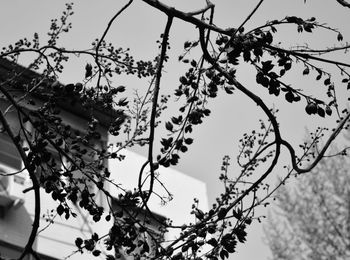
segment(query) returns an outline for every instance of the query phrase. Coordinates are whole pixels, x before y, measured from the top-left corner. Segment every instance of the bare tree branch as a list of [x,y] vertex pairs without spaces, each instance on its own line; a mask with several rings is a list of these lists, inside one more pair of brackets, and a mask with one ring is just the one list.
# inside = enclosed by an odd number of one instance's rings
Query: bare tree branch
[[338,3],[345,7],[346,7],[350,8],[350,3],[349,3],[345,0],[336,0]]
[[[41,209],[40,196],[40,185],[37,179],[35,172],[35,168],[32,167],[27,159],[27,156],[23,148],[20,143],[18,138],[14,134],[11,129],[9,124],[1,111],[0,112],[0,120],[6,132],[13,142],[16,148],[20,155],[25,167],[28,172],[31,179],[33,185],[35,201],[34,218],[30,235],[22,253],[18,260],[22,260],[27,254],[33,252],[33,245],[35,241],[39,227],[40,221],[40,213]],[[6,96],[8,100],[10,100],[12,104],[16,106],[16,102],[13,99],[4,88],[4,87],[0,85],[0,91]]]
[[[170,29],[172,24],[173,18],[172,16],[168,16],[168,18],[164,32],[162,35],[163,38],[161,46],[161,53],[160,53],[157,67],[157,71],[155,77],[156,78],[153,93],[152,107],[150,123],[150,127],[148,156],[148,160],[143,166],[139,175],[139,180],[138,187],[142,197],[144,205],[146,206],[149,199],[153,190],[154,181],[155,175],[154,171],[156,170],[153,160],[153,148],[155,129],[155,123],[157,111],[159,91],[160,89],[160,81],[162,76],[163,64],[166,60],[166,52],[168,47],[169,35]],[[144,169],[147,164],[151,165],[150,166],[150,186],[146,197],[144,197],[142,189],[142,178]]]

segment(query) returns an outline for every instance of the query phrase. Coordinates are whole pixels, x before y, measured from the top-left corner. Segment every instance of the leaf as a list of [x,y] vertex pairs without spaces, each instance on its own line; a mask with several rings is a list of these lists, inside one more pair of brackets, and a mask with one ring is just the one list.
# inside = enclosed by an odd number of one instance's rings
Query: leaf
[[265,62],[262,62],[262,71],[266,74],[271,70],[273,69],[274,65],[273,65],[271,60],[269,60]]
[[228,86],[224,87],[224,88],[227,94],[233,94],[234,93],[233,90],[234,92],[234,87],[230,86]]
[[205,116],[209,116],[211,111],[209,109],[205,109],[204,108],[203,113]]
[[271,31],[274,33],[278,32],[277,31],[276,27],[272,26],[269,27],[271,27]]
[[120,99],[117,104],[119,106],[126,106],[128,103],[126,96],[125,98]]
[[241,210],[239,209],[237,209],[237,212],[234,208],[232,212],[234,217],[239,220],[242,218],[242,214],[243,215]]
[[207,243],[208,244],[214,247],[216,247],[218,244],[217,240],[214,238],[212,238],[208,240]]
[[299,95],[295,95],[294,97],[294,101],[297,102],[301,100],[301,97]]
[[328,78],[324,80],[324,85],[326,85],[326,86],[330,84],[331,82],[330,78]]
[[310,115],[313,114],[317,113],[317,105],[313,102],[309,102],[305,108],[306,113]]
[[314,26],[312,23],[305,23],[304,26],[303,25],[305,31],[311,33],[312,33],[312,28],[313,30]]
[[87,63],[85,67],[85,78],[87,78],[91,76],[92,76],[92,65],[88,63]]
[[181,123],[181,122],[178,117],[172,117],[171,120],[173,124],[177,124],[177,125]]
[[147,242],[145,241],[143,244],[142,251],[148,253],[150,252],[150,248]]
[[324,118],[325,116],[325,110],[322,108],[318,106],[317,111],[317,113],[319,116]]
[[96,257],[99,256],[101,253],[101,251],[99,250],[95,250],[91,253]]
[[262,72],[258,72],[260,73],[257,73],[256,77],[256,81],[258,84],[262,84],[264,76]]
[[185,133],[191,133],[192,131],[192,125],[190,124],[186,126],[185,129]]
[[286,92],[285,97],[286,100],[290,103],[292,103],[294,100],[294,95],[291,91],[287,91],[289,92]]
[[183,256],[184,255],[180,252],[176,254],[172,257],[172,260],[177,260],[184,259]]
[[224,219],[226,217],[227,213],[227,209],[225,208],[221,208],[218,213],[217,215],[219,220]]
[[337,38],[338,41],[342,41],[343,39],[343,37],[341,33],[338,33]]
[[231,234],[227,233],[229,234],[225,234],[222,238],[221,243],[225,250],[226,250],[230,253],[234,253],[237,242],[235,239],[235,237]]
[[291,62],[287,62],[286,64],[285,62],[284,68],[286,71],[290,70],[292,66],[292,63]]
[[171,156],[170,163],[173,165],[177,165],[180,157],[176,154],[174,154]]
[[191,46],[191,42],[190,41],[186,41],[184,44],[184,49],[186,49],[190,47]]
[[183,145],[182,147],[181,145],[181,149],[180,147],[181,152],[185,153],[186,151],[187,153],[188,149],[187,147]]
[[99,237],[97,233],[93,233],[91,236],[92,240],[96,241],[96,243],[99,239]]
[[75,244],[78,248],[82,248],[81,247],[83,243],[83,239],[79,237],[77,239],[76,237]]
[[180,83],[184,85],[188,85],[188,82],[186,77],[185,76],[181,76],[179,79]]
[[108,254],[110,255],[106,255],[106,260],[115,260],[116,258],[112,255]]
[[70,92],[69,93],[73,92],[73,91],[75,87],[75,85],[73,84],[67,84],[65,87],[66,92]]
[[301,24],[303,21],[304,20],[300,18],[295,16],[287,16],[286,19],[287,22],[292,23]]
[[173,124],[170,122],[166,122],[165,126],[168,131],[172,131],[173,129]]
[[57,214],[61,216],[64,212],[64,206],[63,208],[62,204],[61,204],[56,208]]
[[225,250],[223,248],[220,252],[220,256],[222,260],[224,260],[224,259],[229,257],[229,253]]
[[310,71],[308,67],[306,67],[303,71],[303,75],[308,75]]
[[256,47],[253,51],[254,54],[257,58],[263,55],[263,51],[262,48]]
[[93,220],[96,222],[99,222],[101,218],[102,217],[98,214],[96,214],[93,216]]
[[268,76],[272,79],[277,79],[279,76],[274,72],[272,71],[268,73]]
[[247,232],[244,230],[245,228],[244,224],[243,226],[238,227],[234,229],[234,232],[236,236],[239,241],[239,242],[244,243],[246,240]]
[[249,62],[251,57],[251,55],[250,50],[245,50],[243,53],[243,57],[244,61]]
[[264,39],[267,45],[268,43],[269,45],[273,42],[273,38],[272,34],[268,31],[268,33],[267,31],[264,37]]
[[195,216],[200,220],[202,220],[204,218],[204,214],[203,211],[199,210],[201,209],[196,209],[195,212]]
[[124,92],[126,88],[125,86],[118,86],[116,89],[117,92]]
[[302,25],[298,25],[297,30],[300,34],[301,33],[303,32],[303,26]]
[[75,84],[75,89],[73,89],[77,92],[80,92],[83,88],[83,84],[79,82]]
[[193,143],[193,139],[191,138],[187,138],[184,140],[185,144],[189,145]]

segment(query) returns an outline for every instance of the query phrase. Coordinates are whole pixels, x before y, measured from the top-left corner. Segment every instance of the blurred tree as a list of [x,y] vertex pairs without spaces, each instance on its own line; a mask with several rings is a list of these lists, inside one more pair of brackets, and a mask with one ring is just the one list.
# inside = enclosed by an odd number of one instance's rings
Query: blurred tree
[[341,157],[333,157],[322,160],[316,168],[311,173],[299,176],[296,182],[289,186],[282,186],[277,191],[275,195],[277,199],[277,208],[271,212],[269,219],[264,228],[268,243],[273,255],[273,259],[283,259],[287,260],[300,259],[348,259],[350,256],[350,187],[349,156],[343,156]]

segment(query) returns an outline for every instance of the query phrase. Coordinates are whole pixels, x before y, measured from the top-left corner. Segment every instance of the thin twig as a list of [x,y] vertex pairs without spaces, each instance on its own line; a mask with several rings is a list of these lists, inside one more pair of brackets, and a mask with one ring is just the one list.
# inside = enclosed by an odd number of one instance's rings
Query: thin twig
[[300,53],[296,51],[288,50],[284,49],[269,45],[264,45],[263,47],[267,49],[268,49],[279,52],[280,53],[284,53],[298,57],[301,57],[307,59],[316,60],[321,62],[328,63],[336,65],[338,65],[346,67],[350,67],[350,64],[336,61],[322,58],[317,57],[304,53]]
[[323,157],[325,153],[331,144],[334,140],[339,134],[349,120],[350,118],[350,113],[348,113],[340,122],[337,127],[330,136],[320,152],[316,158],[311,165],[310,165],[306,168],[303,169],[298,167],[296,160],[296,157],[294,149],[291,144],[284,140],[281,141],[282,146],[283,145],[289,150],[293,167],[296,172],[301,173],[305,173],[311,171],[318,163]]
[[[22,253],[18,260],[22,260],[27,254],[33,251],[33,245],[35,241],[40,222],[40,213],[41,209],[40,198],[40,186],[36,175],[34,170],[29,163],[27,159],[27,155],[12,131],[9,124],[1,111],[0,112],[0,122],[2,123],[3,127],[15,146],[18,151],[31,179],[33,185],[35,200],[34,218],[31,231],[29,237]],[[4,88],[4,87],[0,85],[0,90],[7,98],[12,100],[12,102],[16,102],[12,98]]]
[[236,34],[236,33],[240,31],[241,27],[242,29],[243,27],[251,18],[254,14],[259,8],[263,2],[265,0],[260,0],[259,2],[247,17],[241,24],[237,29],[238,30],[235,30],[232,36],[232,39]]
[[103,33],[103,34],[96,46],[95,61],[97,65],[99,68],[99,73],[97,83],[97,87],[99,87],[99,85],[101,77],[102,69],[99,60],[98,60],[100,56],[98,52],[99,52],[99,49],[107,34],[115,19],[125,10],[130,6],[133,1],[134,0],[129,0],[129,2],[120,9],[110,20],[107,26],[107,27]]

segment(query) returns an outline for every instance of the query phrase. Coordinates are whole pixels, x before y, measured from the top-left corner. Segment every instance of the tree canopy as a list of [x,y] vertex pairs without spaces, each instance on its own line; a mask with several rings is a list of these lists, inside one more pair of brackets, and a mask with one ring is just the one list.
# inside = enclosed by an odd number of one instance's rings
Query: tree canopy
[[[322,162],[309,174],[301,176],[295,184],[290,187],[284,186],[276,192],[277,202],[277,208],[269,219],[265,227],[266,235],[274,259],[346,259],[349,255],[349,220],[350,214],[349,205],[349,177],[348,156],[332,157]],[[347,155],[345,151],[343,155]]]
[[[76,238],[77,252],[91,251],[96,257],[102,254],[95,246],[100,243],[108,250],[123,247],[128,254],[155,259],[225,259],[236,250],[236,244],[246,242],[246,227],[260,218],[255,212],[256,208],[268,205],[271,196],[288,178],[312,171],[327,153],[328,149],[343,128],[347,128],[350,115],[346,109],[347,93],[343,90],[350,88],[349,64],[344,59],[350,46],[340,31],[327,21],[319,21],[317,17],[299,17],[292,13],[283,17],[273,13],[264,24],[253,21],[265,2],[259,0],[242,21],[227,28],[216,23],[216,5],[208,0],[202,2],[198,9],[187,12],[157,0],[130,1],[115,12],[98,38],[89,45],[73,49],[60,43],[61,38],[72,30],[73,3],[68,3],[59,19],[52,19],[46,37],[34,32],[32,39],[24,38],[1,49],[0,58],[4,63],[10,62],[13,69],[1,75],[0,94],[6,105],[0,112],[1,130],[15,146],[32,183],[32,187],[24,191],[35,194],[35,212],[32,230],[19,260],[30,254],[39,258],[32,248],[39,228],[41,193],[46,192],[58,203],[57,214],[68,219],[75,217],[72,204],[89,213],[95,222],[114,220],[108,234],[95,234],[89,239]],[[150,198],[156,196],[153,186],[161,184],[157,177],[162,174],[162,167],[176,166],[196,140],[194,132],[212,115],[211,103],[220,95],[243,95],[249,102],[238,111],[227,111],[226,119],[236,113],[244,117],[245,106],[252,106],[264,117],[257,119],[258,127],[245,133],[236,143],[239,150],[234,164],[228,155],[223,158],[221,172],[218,176],[225,188],[207,212],[200,209],[196,200],[192,207],[193,224],[177,225],[154,214],[148,204]],[[154,43],[159,52],[155,57],[139,58],[128,48],[123,48],[105,40],[114,24],[140,1],[144,6],[145,12],[155,11],[163,14],[166,19],[159,39],[155,39]],[[271,99],[303,108],[311,120],[323,119],[309,141],[299,145],[292,144],[281,130],[281,121],[278,117],[278,108],[268,104]],[[139,171],[139,178],[132,191],[126,190],[119,184],[110,179],[110,171],[105,162],[109,160],[123,160],[120,151],[135,146],[147,147],[147,159]],[[77,103],[88,122],[84,131],[75,131],[62,120],[61,108]],[[171,38],[182,32],[171,31],[175,21],[182,21],[184,26],[192,28],[197,34],[183,43],[182,52],[175,56],[169,54]],[[144,212],[161,226],[161,231],[180,229],[180,235],[170,242],[155,236],[144,221],[138,220],[139,212]],[[84,61],[84,68],[76,67],[77,71],[85,71],[80,81],[66,84],[61,76],[71,60],[77,58]],[[169,61],[177,61],[184,71],[170,71],[179,79],[175,82],[164,82],[163,77]],[[123,75],[137,79],[136,91],[127,99],[120,94],[130,92],[131,87],[116,83]],[[289,158],[280,183],[273,188],[266,180],[277,171],[282,171],[278,164],[284,161]],[[92,184],[107,201],[113,201],[107,209],[96,203],[96,194],[88,189]],[[103,134],[105,128],[109,135],[118,138],[118,142],[95,146]],[[291,46],[283,42],[287,30],[301,36],[299,41]],[[114,199],[104,185],[107,181],[120,189],[120,196]],[[29,54],[31,59],[27,67],[31,72],[16,64],[24,56]],[[180,106],[175,115],[164,113],[171,102]],[[326,37],[325,45],[312,47],[320,34]],[[349,7],[346,1],[334,1],[334,6]],[[224,4],[236,12],[234,0]],[[320,86],[320,91],[310,91],[309,85]],[[16,123],[9,119],[12,111],[17,115]],[[120,255],[107,254],[106,258],[112,260]],[[100,120],[102,113],[112,120]],[[141,232],[147,236],[135,242]],[[332,119],[335,123],[329,128],[325,127]],[[58,170],[57,160],[64,165]],[[150,240],[155,248],[150,250]],[[136,42],[142,46],[142,38]]]

